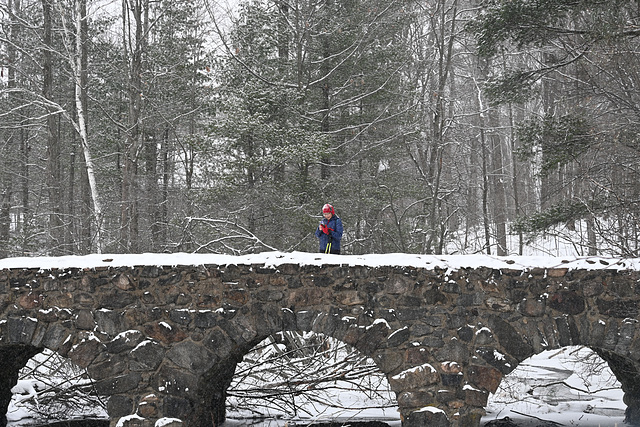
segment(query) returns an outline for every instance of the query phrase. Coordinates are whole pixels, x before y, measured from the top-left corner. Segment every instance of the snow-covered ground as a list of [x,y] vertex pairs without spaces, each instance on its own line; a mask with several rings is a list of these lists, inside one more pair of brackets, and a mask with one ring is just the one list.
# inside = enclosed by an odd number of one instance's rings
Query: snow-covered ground
[[624,413],[626,406],[622,401],[623,394],[620,385],[604,362],[589,349],[582,347],[566,347],[559,350],[545,351],[524,361],[510,374],[504,378],[497,392],[490,397],[487,413],[482,422],[508,417],[522,426],[536,426],[541,424],[540,419],[556,422],[566,426],[596,427],[601,426],[625,426]]

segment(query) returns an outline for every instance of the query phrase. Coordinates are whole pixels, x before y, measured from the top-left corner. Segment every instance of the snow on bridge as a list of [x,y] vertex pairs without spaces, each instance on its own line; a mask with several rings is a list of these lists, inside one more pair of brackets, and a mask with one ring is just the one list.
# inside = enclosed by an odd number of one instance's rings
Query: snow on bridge
[[263,264],[267,267],[276,267],[283,264],[314,265],[314,266],[327,265],[366,266],[372,267],[387,266],[452,269],[485,267],[499,269],[504,268],[522,270],[538,268],[601,269],[634,270],[640,269],[640,259],[596,257],[499,256],[479,255],[422,255],[398,253],[358,255],[331,255],[300,252],[264,252],[262,253],[241,256],[210,254],[175,253],[171,254],[159,253],[135,254],[95,254],[80,256],[42,257],[21,257],[0,259],[0,269],[25,268],[59,269],[70,268],[84,268],[149,265],[167,266],[188,265],[240,265]]

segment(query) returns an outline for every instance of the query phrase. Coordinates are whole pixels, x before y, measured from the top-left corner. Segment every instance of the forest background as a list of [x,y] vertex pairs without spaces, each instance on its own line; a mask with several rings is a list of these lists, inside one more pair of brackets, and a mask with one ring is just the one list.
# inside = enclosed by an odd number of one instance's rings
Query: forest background
[[241,0],[233,6],[210,0],[0,0],[0,257],[100,253],[183,252],[249,253],[263,250],[316,251],[315,232],[323,203],[332,203],[345,224],[343,253],[454,253],[523,254],[530,238],[541,232],[570,240],[577,255],[638,256],[640,208],[639,69],[640,2],[626,0]]

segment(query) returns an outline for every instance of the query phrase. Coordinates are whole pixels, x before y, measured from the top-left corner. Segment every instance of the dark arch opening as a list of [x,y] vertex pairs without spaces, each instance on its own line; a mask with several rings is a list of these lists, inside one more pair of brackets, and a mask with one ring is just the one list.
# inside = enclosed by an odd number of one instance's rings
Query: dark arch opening
[[1,413],[0,420],[0,426],[6,426],[7,422],[6,414],[13,395],[11,390],[17,383],[20,369],[22,369],[30,358],[39,352],[40,350],[32,346],[24,344],[15,344],[0,347],[0,409]]
[[376,422],[380,425],[401,425],[395,397],[385,375],[380,371],[372,359],[367,357],[353,347],[339,340],[320,333],[291,331],[284,331],[271,335],[251,348],[237,365],[227,393],[227,417],[237,420],[274,419],[324,423],[333,422]]
[[487,414],[482,420],[481,425],[489,425],[497,420],[503,420],[507,417],[516,424],[523,425],[527,422],[535,422],[540,425],[540,419],[568,425],[613,425],[616,421],[621,426],[625,417],[625,406],[622,400],[623,393],[621,385],[612,369],[609,361],[601,357],[599,352],[583,346],[570,346],[558,349],[545,351],[525,359],[510,373],[503,378],[497,391],[490,396],[487,406]]
[[109,420],[106,411],[106,398],[97,395],[93,386],[93,382],[85,369],[73,363],[70,359],[52,350],[32,348],[25,355],[36,352],[19,367],[16,381],[9,389],[12,395],[6,414],[9,423],[39,425],[45,424],[49,425],[57,421],[69,425],[109,425]]

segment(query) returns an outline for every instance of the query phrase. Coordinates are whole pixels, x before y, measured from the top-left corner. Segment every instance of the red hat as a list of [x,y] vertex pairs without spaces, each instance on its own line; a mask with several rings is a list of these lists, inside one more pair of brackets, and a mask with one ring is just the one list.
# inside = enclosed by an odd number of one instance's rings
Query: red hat
[[325,204],[322,209],[322,212],[325,213],[330,213],[333,215],[335,215],[335,211],[333,206],[329,204]]

